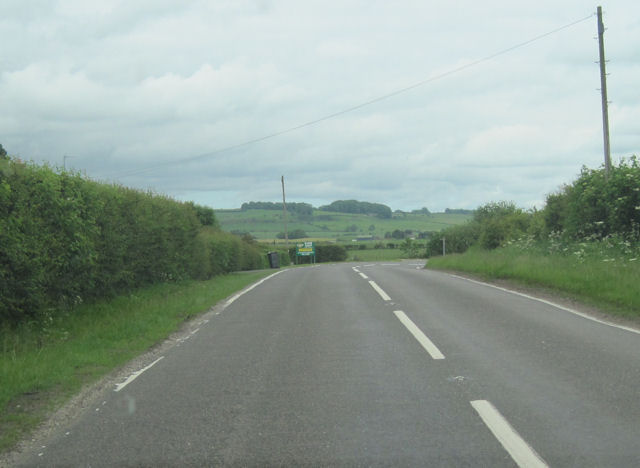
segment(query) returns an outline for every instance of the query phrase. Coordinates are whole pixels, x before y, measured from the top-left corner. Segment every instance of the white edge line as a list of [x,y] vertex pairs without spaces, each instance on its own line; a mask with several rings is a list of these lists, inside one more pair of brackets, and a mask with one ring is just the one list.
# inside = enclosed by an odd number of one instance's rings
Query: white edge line
[[540,456],[517,432],[492,404],[486,400],[476,400],[470,402],[472,406],[477,412],[486,425],[513,459],[519,467],[548,467],[546,463]]
[[364,279],[368,279],[368,276],[363,273],[359,272],[359,275]]
[[532,300],[540,302],[581,317],[603,325],[617,328],[623,330],[638,334],[640,334],[640,330],[611,322],[599,319],[589,315],[553,302],[533,296],[523,293],[498,286],[452,274],[449,274],[449,276],[496,289]]
[[393,312],[399,320],[430,355],[435,360],[445,359],[445,356],[441,352],[434,344],[415,324],[403,311],[398,310]]
[[157,359],[147,366],[135,372],[128,377],[125,381],[121,383],[116,385],[115,392],[119,392],[121,390],[136,379],[140,375],[144,372],[149,369],[153,366],[158,362],[164,358],[164,356],[162,356]]
[[390,301],[391,299],[384,290],[383,290],[373,281],[369,281],[369,283],[374,289],[381,297],[382,299],[386,301]]
[[266,277],[250,286],[241,292],[233,296],[225,303],[225,308],[231,304],[242,296],[261,284],[286,270],[281,270]]

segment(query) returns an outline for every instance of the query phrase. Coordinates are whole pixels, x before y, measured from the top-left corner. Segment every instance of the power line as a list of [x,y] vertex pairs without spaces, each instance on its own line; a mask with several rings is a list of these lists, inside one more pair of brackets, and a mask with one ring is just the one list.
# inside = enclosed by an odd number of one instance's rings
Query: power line
[[117,178],[140,174],[155,169],[172,165],[191,162],[211,157],[229,151],[248,146],[289,133],[329,120],[377,103],[407,92],[481,64],[552,35],[591,19],[597,13],[593,13],[587,16],[544,33],[522,42],[476,60],[418,82],[334,113],[279,131],[209,152],[203,153],[198,155],[157,164],[145,168],[126,171],[109,177]]

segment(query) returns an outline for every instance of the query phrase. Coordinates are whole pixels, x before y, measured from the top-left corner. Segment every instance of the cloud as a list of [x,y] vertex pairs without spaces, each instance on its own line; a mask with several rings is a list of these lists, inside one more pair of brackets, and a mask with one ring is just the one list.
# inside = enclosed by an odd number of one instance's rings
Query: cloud
[[[0,35],[4,41],[0,65],[0,141],[11,154],[59,165],[67,154],[67,164],[94,177],[183,197],[189,196],[218,208],[233,207],[251,199],[278,200],[280,176],[285,175],[292,198],[324,205],[340,197],[387,203],[394,208],[469,208],[501,198],[527,206],[542,202],[546,194],[574,178],[583,164],[596,168],[602,161],[602,136],[594,18],[493,58],[477,61],[592,13],[581,1],[475,2],[340,2],[159,0],[90,2],[66,0],[39,3],[8,0],[0,4]],[[640,6],[626,0],[605,8],[613,155],[624,156],[638,152],[639,97],[634,92],[640,76],[640,41],[636,35]],[[347,113],[340,112],[420,82],[425,84]]]

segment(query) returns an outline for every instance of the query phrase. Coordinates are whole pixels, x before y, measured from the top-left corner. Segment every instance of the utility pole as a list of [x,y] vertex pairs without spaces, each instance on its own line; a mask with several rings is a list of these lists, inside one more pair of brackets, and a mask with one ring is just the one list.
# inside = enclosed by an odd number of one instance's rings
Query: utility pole
[[608,119],[608,104],[606,80],[605,58],[604,47],[604,33],[605,29],[602,18],[602,9],[600,5],[597,8],[598,34],[599,50],[600,78],[601,82],[602,115],[603,123],[604,154],[605,166],[605,177],[608,179],[611,167],[610,150],[609,122]]
[[284,231],[285,237],[285,243],[287,251],[288,253],[289,246],[288,241],[287,220],[287,213],[286,206],[285,191],[284,176],[282,176],[281,179],[282,184],[283,206]]

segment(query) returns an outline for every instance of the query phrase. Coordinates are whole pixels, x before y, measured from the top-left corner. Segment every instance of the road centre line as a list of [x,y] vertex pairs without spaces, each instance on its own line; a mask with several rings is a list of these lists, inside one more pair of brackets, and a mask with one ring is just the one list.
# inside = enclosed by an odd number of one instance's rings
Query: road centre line
[[115,392],[119,392],[125,387],[132,382],[144,372],[148,370],[158,362],[164,358],[164,356],[162,356],[157,359],[147,366],[131,374],[125,381],[121,383],[116,385]]
[[636,334],[640,334],[640,330],[634,328],[616,324],[615,323],[599,319],[578,311],[553,302],[523,293],[491,284],[452,274],[449,274],[449,276],[492,288],[523,297],[532,300],[537,301],[556,308],[573,314],[600,324],[612,327],[631,332]]
[[353,271],[357,273],[364,279],[368,279],[368,277],[357,268],[359,267],[352,267]]
[[441,352],[434,344],[415,324],[403,311],[398,310],[393,312],[399,320],[430,355],[435,360],[445,359],[445,356]]
[[270,275],[255,283],[249,287],[237,294],[233,296],[226,302],[224,307],[227,307],[242,296],[261,284],[286,270],[281,270],[277,272]]
[[377,285],[374,281],[369,281],[369,283],[373,288],[381,297],[382,299],[386,301],[390,301],[391,299],[384,290]]
[[513,428],[509,423],[489,401],[485,400],[476,400],[470,402],[473,408],[477,411],[481,418],[508,453],[519,467],[548,467],[546,463],[535,451]]

